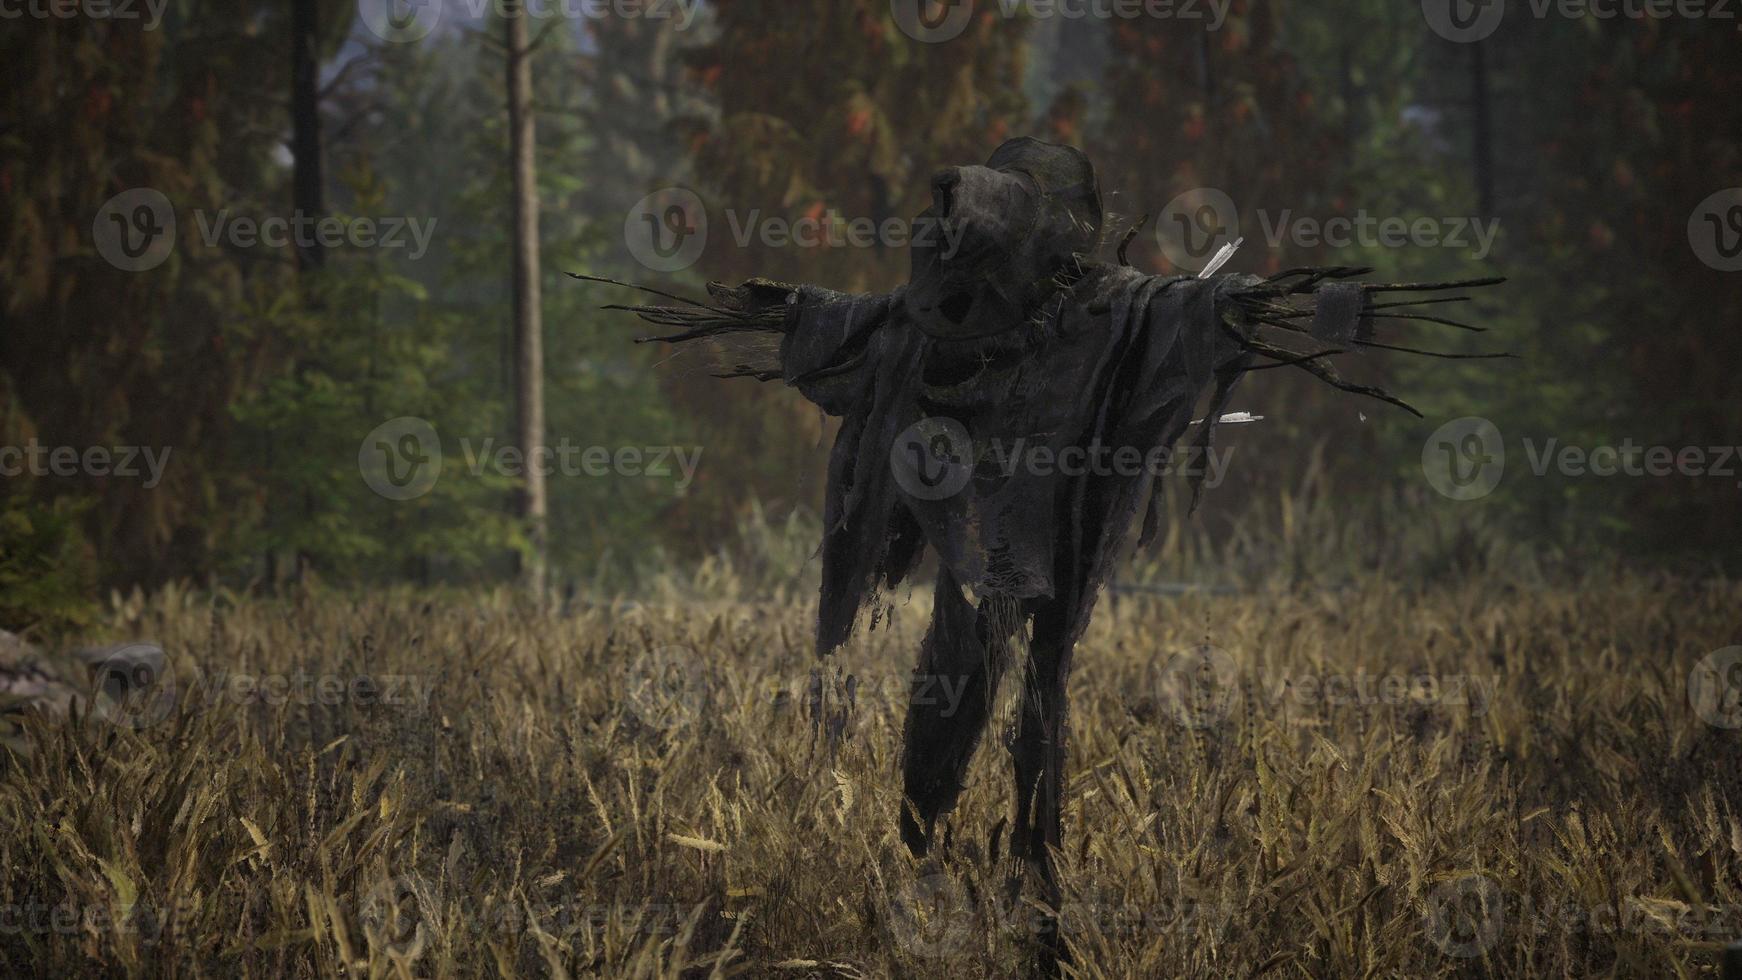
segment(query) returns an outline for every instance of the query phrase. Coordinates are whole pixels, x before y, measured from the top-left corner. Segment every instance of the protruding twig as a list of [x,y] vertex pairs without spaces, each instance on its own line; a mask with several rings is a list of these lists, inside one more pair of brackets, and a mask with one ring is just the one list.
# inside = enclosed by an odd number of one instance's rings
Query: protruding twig
[[1126,232],[1117,250],[1117,259],[1120,265],[1126,267],[1132,267],[1127,257],[1127,252],[1131,243],[1150,219],[1150,214],[1145,214]]
[[1496,353],[1453,353],[1432,351],[1371,341],[1356,341],[1360,346],[1377,349],[1443,359],[1460,360],[1505,359],[1517,358],[1514,354],[1502,352]]
[[1457,296],[1428,298],[1420,299],[1404,300],[1386,303],[1378,303],[1372,304],[1371,309],[1382,309],[1452,303],[1470,301],[1472,297],[1464,295]]
[[[1354,384],[1341,378],[1333,368],[1314,359],[1300,361],[1297,366],[1335,388],[1346,392],[1365,395],[1406,410],[1418,417],[1423,417],[1422,413],[1407,403],[1379,387]],[[1295,356],[1291,352],[1255,340],[1248,342],[1248,349],[1255,353],[1279,359],[1287,359]]]
[[1450,326],[1467,331],[1480,333],[1487,332],[1487,328],[1467,324],[1450,319],[1423,314],[1395,314],[1366,314],[1373,318],[1423,321]]
[[1362,289],[1370,293],[1397,292],[1424,292],[1450,289],[1473,288],[1502,284],[1508,280],[1504,277],[1491,277],[1481,279],[1465,280],[1437,283],[1403,283],[1381,284],[1376,283],[1362,284]]
[[571,273],[565,273],[571,277],[579,280],[596,282],[624,287],[660,296],[690,305],[710,310],[714,308],[702,302],[641,284],[622,281],[606,277],[584,274]]
[[[1350,352],[1342,347],[1328,350],[1304,353],[1296,357],[1268,364],[1256,365],[1245,369],[1249,372],[1283,367],[1296,366],[1305,362]],[[1264,354],[1264,356],[1273,357],[1273,354]]]

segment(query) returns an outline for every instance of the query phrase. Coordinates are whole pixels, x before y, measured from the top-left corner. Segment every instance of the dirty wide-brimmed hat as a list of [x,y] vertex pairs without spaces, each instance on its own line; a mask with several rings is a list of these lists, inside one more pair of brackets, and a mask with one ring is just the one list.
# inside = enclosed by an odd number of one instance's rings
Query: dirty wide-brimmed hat
[[985,337],[1011,330],[1034,318],[1040,305],[1057,291],[1061,279],[1099,244],[1103,204],[1093,166],[1081,149],[1024,137],[1005,142],[984,165],[941,170],[932,180],[932,205],[920,215],[911,251],[912,267],[905,303],[909,314],[922,331],[937,339],[961,340]]

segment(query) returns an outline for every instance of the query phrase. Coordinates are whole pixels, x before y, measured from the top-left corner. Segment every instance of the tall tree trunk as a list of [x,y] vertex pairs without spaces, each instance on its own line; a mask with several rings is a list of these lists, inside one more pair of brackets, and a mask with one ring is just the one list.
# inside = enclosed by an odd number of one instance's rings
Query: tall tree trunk
[[506,8],[507,60],[507,84],[514,211],[513,270],[513,303],[516,382],[516,438],[524,460],[524,482],[520,497],[520,514],[527,526],[531,549],[521,568],[523,584],[542,601],[545,585],[548,520],[548,499],[540,459],[544,445],[544,427],[539,230],[539,209],[536,184],[535,139],[528,17],[523,3],[510,3]]
[[[318,0],[294,0],[292,8],[292,36],[291,95],[294,211],[316,221],[324,213],[324,177],[322,136],[319,116],[318,45]],[[300,241],[295,248],[299,269],[315,269],[324,265],[324,252],[317,246],[304,247]]]
[[[293,176],[293,214],[312,222],[324,215],[324,169],[320,107],[318,45],[319,29],[318,0],[293,0],[291,16],[291,97]],[[317,243],[299,241],[295,243],[297,267],[301,276],[316,272],[324,266],[324,251]],[[295,558],[294,577],[300,582],[309,570],[310,556],[300,549]],[[304,521],[312,519],[315,508],[312,492],[305,488],[301,504]],[[300,381],[307,365],[300,360],[296,366],[296,375]],[[269,555],[269,576],[276,578],[275,560]]]
[[1491,104],[1485,40],[1470,44],[1473,115],[1473,166],[1480,213],[1484,218],[1494,215],[1494,188]]

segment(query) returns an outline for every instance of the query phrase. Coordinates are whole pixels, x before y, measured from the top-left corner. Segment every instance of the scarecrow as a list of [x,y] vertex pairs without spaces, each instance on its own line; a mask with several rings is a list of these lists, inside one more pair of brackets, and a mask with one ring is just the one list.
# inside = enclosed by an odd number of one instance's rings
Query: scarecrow
[[676,343],[725,338],[750,355],[721,376],[782,380],[841,422],[827,470],[816,652],[825,657],[848,640],[863,607],[912,573],[927,547],[938,557],[932,619],[920,651],[916,677],[965,682],[960,704],[913,698],[905,723],[902,839],[917,856],[932,849],[938,818],[954,805],[1019,637],[1027,639],[1013,744],[1015,791],[1012,846],[1056,909],[1059,894],[1049,851],[1061,844],[1060,807],[1065,768],[1066,688],[1073,652],[1140,510],[1147,509],[1141,540],[1152,537],[1158,517],[1157,466],[1194,427],[1196,449],[1208,450],[1238,382],[1250,371],[1282,365],[1301,369],[1340,389],[1414,410],[1384,390],[1341,379],[1327,358],[1366,348],[1432,353],[1378,342],[1375,322],[1397,318],[1464,326],[1420,311],[1418,301],[1378,302],[1384,295],[1493,284],[1496,279],[1436,284],[1376,284],[1354,281],[1371,269],[1303,267],[1265,278],[1242,274],[1149,276],[1126,265],[1127,233],[1113,263],[1093,259],[1102,242],[1103,206],[1093,166],[1079,149],[1023,138],[1002,145],[985,164],[938,172],[917,227],[943,225],[950,235],[914,236],[909,283],[885,294],[857,295],[754,278],[735,288],[711,283],[709,303],[646,289],[682,305],[619,306],[678,333],[647,339]]

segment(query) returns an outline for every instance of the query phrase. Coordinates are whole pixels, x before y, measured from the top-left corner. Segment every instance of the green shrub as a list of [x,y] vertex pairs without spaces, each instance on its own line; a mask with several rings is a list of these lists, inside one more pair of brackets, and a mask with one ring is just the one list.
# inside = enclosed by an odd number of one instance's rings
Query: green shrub
[[53,633],[88,624],[95,614],[95,563],[78,527],[79,515],[88,505],[65,497],[48,506],[32,502],[23,493],[0,494],[0,629],[18,632]]

